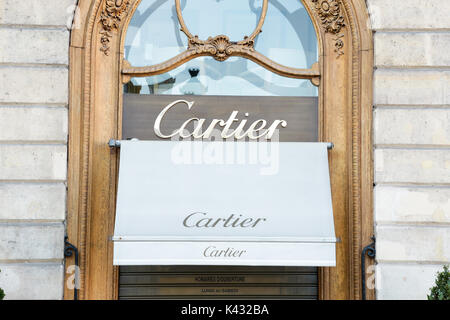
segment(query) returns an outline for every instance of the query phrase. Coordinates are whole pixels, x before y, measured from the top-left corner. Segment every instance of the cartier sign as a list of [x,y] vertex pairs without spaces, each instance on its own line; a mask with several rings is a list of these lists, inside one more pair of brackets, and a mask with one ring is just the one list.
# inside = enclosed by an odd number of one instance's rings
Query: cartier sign
[[183,221],[183,226],[190,228],[213,228],[217,227],[230,228],[255,228],[259,224],[267,220],[266,218],[255,218],[243,217],[243,215],[236,215],[232,214],[225,218],[214,218],[208,217],[208,214],[204,212],[195,212],[188,215]]
[[259,97],[225,96],[189,96],[124,94],[123,125],[122,131],[124,139],[135,138],[142,140],[168,140],[177,138],[202,139],[208,140],[212,137],[231,140],[269,140],[274,138],[275,131],[279,133],[279,140],[285,142],[315,142],[318,138],[318,101],[316,97]]
[[[167,105],[157,116],[154,126],[154,131],[157,136],[164,139],[171,138],[178,136],[182,138],[207,139],[211,139],[213,131],[221,127],[221,138],[226,139],[235,139],[239,140],[247,138],[254,140],[264,138],[268,140],[272,139],[275,132],[280,127],[285,128],[288,124],[286,120],[274,120],[269,126],[266,120],[262,119],[255,120],[246,128],[249,116],[248,112],[244,113],[244,119],[238,120],[239,111],[233,110],[227,119],[212,119],[208,125],[205,118],[192,117],[183,122],[181,126],[169,134],[162,133],[163,119],[167,112],[178,105],[186,107],[191,110],[196,101],[177,100]],[[192,133],[188,129],[189,123],[194,126]],[[230,128],[237,122],[237,127],[233,130]]]

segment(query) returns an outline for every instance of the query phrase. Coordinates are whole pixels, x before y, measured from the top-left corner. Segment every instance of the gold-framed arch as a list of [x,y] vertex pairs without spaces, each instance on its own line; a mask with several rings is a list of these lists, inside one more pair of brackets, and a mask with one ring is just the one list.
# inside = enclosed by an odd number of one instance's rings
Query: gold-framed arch
[[[121,138],[122,83],[137,72],[144,74],[149,70],[135,70],[123,60],[124,40],[129,21],[141,0],[79,0],[70,42],[69,153],[67,213],[67,233],[70,242],[78,247],[80,255],[80,284],[79,295],[81,299],[117,299],[118,272],[112,264],[113,247],[109,237],[113,234],[118,152],[108,147],[109,138]],[[320,269],[319,294],[321,299],[360,299],[362,280],[360,254],[363,247],[370,243],[373,231],[372,193],[373,189],[372,136],[372,100],[373,42],[367,7],[364,0],[297,0],[302,2],[310,15],[317,32],[319,48],[319,63],[299,76],[312,80],[319,88],[319,136],[322,141],[332,141],[336,147],[330,152],[330,167],[336,234],[341,240],[337,245],[337,267]],[[73,299],[73,290],[65,286],[64,299]],[[265,67],[280,70],[280,66],[267,63]],[[367,290],[368,298],[374,298],[374,290]],[[74,262],[68,257],[66,267]]]

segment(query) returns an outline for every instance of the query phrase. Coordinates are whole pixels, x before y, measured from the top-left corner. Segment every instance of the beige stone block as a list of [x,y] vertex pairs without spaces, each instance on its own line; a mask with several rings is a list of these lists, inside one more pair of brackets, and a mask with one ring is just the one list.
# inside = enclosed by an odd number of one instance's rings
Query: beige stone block
[[375,189],[375,219],[378,224],[383,223],[425,223],[450,224],[450,188],[405,187],[377,186]]
[[65,145],[14,145],[4,144],[0,146],[0,171],[0,180],[65,180],[67,169],[67,150]]
[[2,125],[0,132],[0,141],[56,141],[65,143],[67,141],[68,129],[68,112],[66,108],[60,107],[0,107],[0,122]]
[[450,262],[450,226],[434,227],[412,226],[377,226],[376,231],[376,242],[377,262],[384,262],[391,261],[406,262],[436,263],[446,263]]
[[18,220],[64,220],[66,207],[65,203],[66,195],[66,186],[62,183],[0,183],[0,220],[5,220],[9,219]]
[[47,264],[41,263],[33,263],[29,264],[0,264],[0,286],[6,292],[5,300],[59,300],[63,298],[63,288],[64,266],[60,263]]
[[0,102],[45,103],[53,103],[66,104],[68,100],[68,70],[64,67],[12,67],[4,66],[0,68],[0,94]]
[[434,284],[434,280],[437,272],[442,270],[442,266],[438,265],[396,264],[378,264],[376,268],[377,299],[382,300],[426,300],[431,288]]
[[394,109],[378,108],[374,114],[374,124],[375,144],[407,144],[430,145],[450,145],[450,109],[436,109],[428,108],[408,109],[404,108],[398,109]]
[[15,224],[7,223],[0,223],[0,260],[36,260],[63,259],[64,239],[64,227],[63,223],[42,224],[37,224],[19,223]]
[[378,183],[417,183],[440,184],[446,184],[450,182],[450,150],[446,149],[375,149],[375,181]]
[[375,49],[376,66],[386,66],[390,67],[395,66],[419,67],[423,66],[427,67],[446,66],[450,66],[450,55],[443,53],[450,52],[450,32],[377,32],[374,39]]
[[20,24],[39,25],[70,26],[69,21],[72,21],[74,6],[77,0],[19,0],[2,0],[0,7],[0,24]]
[[57,64],[68,64],[69,31],[60,29],[58,30],[39,29],[33,28],[28,29],[8,28],[0,28],[0,39],[2,39],[2,49],[0,52],[0,63],[34,63]]
[[450,71],[428,70],[391,70],[379,69],[375,71],[374,84],[374,101],[375,105],[437,105],[450,104]]
[[447,18],[450,11],[450,1],[434,0],[366,0],[368,5],[371,18],[372,27],[376,30],[385,29],[437,29],[450,28],[450,19]]

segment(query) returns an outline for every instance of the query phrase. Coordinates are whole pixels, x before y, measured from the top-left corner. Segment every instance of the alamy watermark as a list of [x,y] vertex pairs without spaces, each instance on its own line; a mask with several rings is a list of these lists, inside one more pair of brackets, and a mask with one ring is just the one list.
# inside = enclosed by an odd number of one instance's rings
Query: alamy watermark
[[279,129],[274,132],[271,141],[264,138],[250,141],[237,141],[232,138],[223,139],[221,130],[213,129],[209,139],[182,140],[178,134],[170,139],[179,142],[172,148],[171,159],[174,164],[181,165],[248,165],[258,167],[261,175],[274,175],[279,172],[280,160]]

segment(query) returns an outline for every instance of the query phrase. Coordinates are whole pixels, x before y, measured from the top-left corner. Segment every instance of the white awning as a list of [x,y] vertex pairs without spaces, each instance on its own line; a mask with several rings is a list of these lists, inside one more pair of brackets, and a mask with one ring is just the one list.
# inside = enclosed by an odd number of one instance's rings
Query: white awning
[[121,141],[120,162],[114,240],[114,265],[242,265],[265,266],[335,266],[335,237],[326,143],[303,143],[289,142],[275,143],[253,142],[229,142]]

